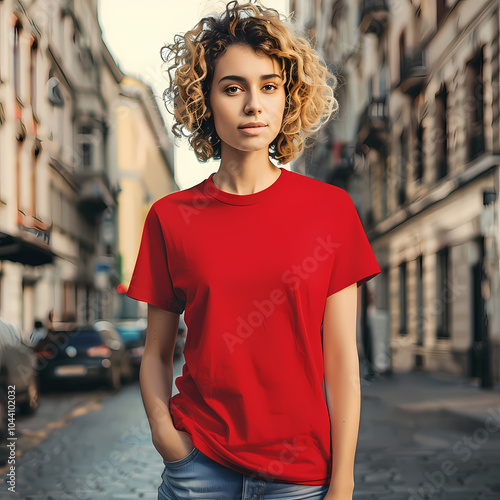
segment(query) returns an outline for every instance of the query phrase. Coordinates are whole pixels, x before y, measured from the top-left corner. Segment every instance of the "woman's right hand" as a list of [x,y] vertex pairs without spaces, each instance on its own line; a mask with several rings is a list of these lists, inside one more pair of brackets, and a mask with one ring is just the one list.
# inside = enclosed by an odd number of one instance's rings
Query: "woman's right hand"
[[152,441],[155,447],[165,461],[176,461],[185,458],[194,448],[193,442],[189,433],[175,429],[173,433],[169,433],[168,436],[158,436]]

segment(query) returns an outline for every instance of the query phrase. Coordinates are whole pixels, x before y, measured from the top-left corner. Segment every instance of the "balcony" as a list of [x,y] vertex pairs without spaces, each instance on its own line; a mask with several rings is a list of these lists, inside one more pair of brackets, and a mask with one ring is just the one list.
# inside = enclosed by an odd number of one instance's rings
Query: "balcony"
[[360,23],[359,28],[361,32],[366,34],[373,33],[379,36],[385,28],[390,18],[390,12],[386,0],[363,0],[361,6]]
[[79,186],[78,207],[87,217],[94,218],[108,208],[115,207],[116,203],[115,196],[111,190],[107,174],[102,171],[84,171],[75,174],[75,180]]
[[404,56],[400,69],[400,78],[399,87],[403,93],[407,94],[414,97],[420,92],[428,75],[428,71],[425,60],[425,53],[423,49],[418,49],[411,53]]
[[359,120],[358,137],[359,144],[365,144],[371,148],[378,149],[383,146],[388,137],[389,127],[389,117],[386,97],[373,97],[361,115]]
[[22,211],[18,211],[18,231],[13,234],[8,234],[0,231],[0,260],[6,260],[32,266],[38,266],[52,263],[56,255],[52,250],[50,246],[50,237],[53,225],[49,226],[39,219],[39,218],[24,214]]

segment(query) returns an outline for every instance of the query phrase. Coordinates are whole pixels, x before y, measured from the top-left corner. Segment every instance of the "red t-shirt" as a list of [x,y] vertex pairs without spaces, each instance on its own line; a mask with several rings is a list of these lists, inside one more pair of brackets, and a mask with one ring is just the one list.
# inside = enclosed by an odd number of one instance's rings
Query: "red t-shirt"
[[169,405],[175,428],[191,434],[193,445],[217,462],[242,473],[276,481],[311,485],[328,484],[331,476],[330,421],[325,395],[321,328],[327,297],[355,282],[359,286],[381,272],[352,200],[345,190],[281,167],[281,174],[272,185],[254,194],[238,195],[219,190],[210,177],[191,188],[168,194],[154,203],[147,216],[136,264],[127,295],[168,311],[185,314],[184,318],[188,329],[182,374],[175,382],[179,392],[171,398]]

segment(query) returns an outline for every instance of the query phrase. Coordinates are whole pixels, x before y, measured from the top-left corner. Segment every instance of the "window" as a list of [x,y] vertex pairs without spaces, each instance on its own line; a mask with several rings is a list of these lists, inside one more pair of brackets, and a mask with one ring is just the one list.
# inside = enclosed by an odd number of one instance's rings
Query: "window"
[[36,216],[37,214],[37,164],[40,150],[36,143],[31,153],[31,180],[30,184],[31,192],[31,211],[32,215]]
[[405,32],[403,31],[400,36],[399,41],[399,63],[400,75],[400,79],[402,82],[404,75],[405,53]]
[[415,177],[418,182],[422,182],[424,174],[424,158],[423,143],[424,129],[423,124],[420,119],[417,126],[416,140],[415,159]]
[[27,210],[28,200],[25,199],[26,187],[21,191],[21,186],[22,182],[26,177],[24,174],[24,169],[22,169],[24,163],[21,162],[22,151],[23,141],[17,139],[16,144],[16,154],[15,158],[16,176],[16,181],[17,209],[26,212]]
[[447,106],[448,92],[445,84],[444,83],[440,90],[436,95],[436,103],[435,128],[434,139],[437,167],[437,178],[440,179],[446,176],[448,172],[448,133]]
[[402,132],[400,136],[400,155],[397,163],[396,186],[397,200],[399,205],[403,205],[406,201],[407,196],[406,193],[407,163],[408,161],[408,137],[407,128],[405,127]]
[[36,101],[37,85],[36,87],[37,79],[37,74],[36,76],[37,68],[37,59],[38,45],[37,40],[33,38],[32,40],[30,54],[30,103],[32,110],[33,115],[36,115]]
[[468,160],[471,161],[485,151],[483,113],[484,108],[483,95],[483,88],[484,84],[483,77],[483,47],[482,46],[475,57],[466,63],[466,94],[467,132]]
[[408,333],[407,330],[407,273],[406,262],[402,262],[399,266],[399,332],[400,335],[405,335]]
[[92,140],[92,128],[83,126],[85,127],[81,127],[80,134],[81,160],[81,164],[84,169],[88,169],[92,168],[94,159],[94,152]]
[[449,285],[449,250],[447,246],[437,253],[437,266],[436,283],[437,287],[436,294],[436,330],[437,338],[449,338],[449,327],[450,311],[449,296],[451,292]]
[[414,100],[411,110],[412,116],[412,131],[415,130],[415,142],[414,149],[412,152],[412,162],[413,176],[416,182],[420,184],[423,180],[424,176],[424,127],[423,119],[426,112],[425,107],[425,96],[422,91]]
[[386,218],[388,214],[387,184],[389,177],[387,173],[387,154],[383,153],[382,156],[382,175],[380,180],[381,182],[380,189],[381,187],[380,197],[381,195],[381,210],[382,218]]
[[22,24],[18,21],[14,24],[13,39],[13,68],[14,86],[16,95],[19,99],[21,95],[20,84],[20,63],[20,36],[22,29]]
[[416,273],[416,281],[417,285],[416,296],[417,304],[416,302],[417,318],[417,345],[423,346],[424,342],[424,308],[423,285],[423,255],[418,255],[416,262],[417,266]]

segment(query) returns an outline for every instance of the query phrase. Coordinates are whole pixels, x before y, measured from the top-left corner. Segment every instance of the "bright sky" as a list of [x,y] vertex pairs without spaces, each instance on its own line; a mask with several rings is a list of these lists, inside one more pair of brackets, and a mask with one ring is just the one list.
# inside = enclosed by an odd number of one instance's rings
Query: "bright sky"
[[[160,55],[160,49],[166,43],[171,43],[175,34],[185,32],[192,28],[200,18],[209,13],[223,10],[226,2],[218,0],[98,0],[99,21],[102,28],[104,40],[119,67],[123,73],[133,76],[151,86],[156,97],[158,105],[169,127],[171,123],[171,117],[165,109],[161,94],[169,82]],[[175,176],[180,189],[186,189],[200,182],[218,169],[218,162],[199,163],[193,151],[189,150],[187,139],[176,139],[175,152]],[[287,14],[288,0],[264,0],[262,4]],[[169,135],[173,141],[173,136],[169,130]]]

